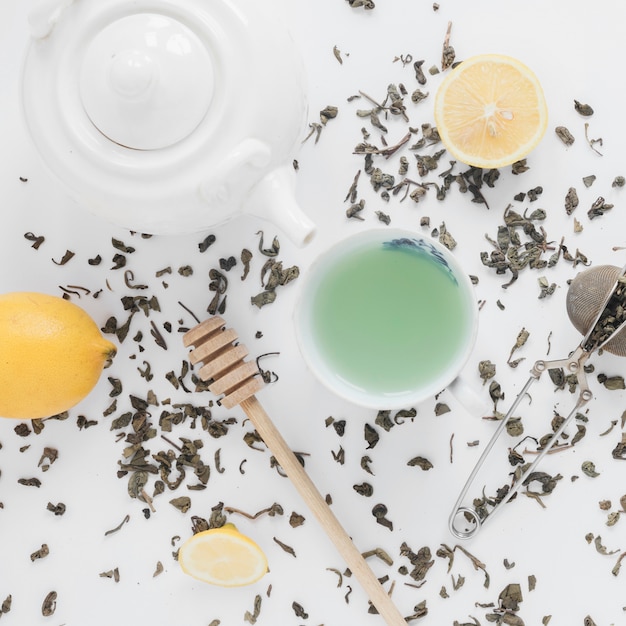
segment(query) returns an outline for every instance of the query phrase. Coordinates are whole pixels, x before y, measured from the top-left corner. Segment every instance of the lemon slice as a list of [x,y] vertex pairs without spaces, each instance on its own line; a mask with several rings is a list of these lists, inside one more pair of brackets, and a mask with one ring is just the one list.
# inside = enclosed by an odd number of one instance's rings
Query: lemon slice
[[472,57],[462,62],[445,77],[438,90],[435,102],[435,117],[437,129],[444,145],[456,159],[468,165],[491,169],[509,165],[527,156],[537,145],[545,133],[548,119],[547,108],[542,88],[535,74],[526,66],[514,58],[497,54],[486,54]]
[[190,576],[207,583],[228,587],[242,586],[258,581],[268,570],[267,558],[259,546],[248,537],[240,533],[234,525],[227,524],[222,527],[199,532],[188,539],[179,549],[178,560],[183,571]]

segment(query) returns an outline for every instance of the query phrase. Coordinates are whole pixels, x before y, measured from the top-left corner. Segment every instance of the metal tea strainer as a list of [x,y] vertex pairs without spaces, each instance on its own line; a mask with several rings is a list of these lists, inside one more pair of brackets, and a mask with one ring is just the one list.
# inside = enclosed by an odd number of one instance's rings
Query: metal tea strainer
[[[578,347],[565,359],[536,361],[531,370],[529,378],[502,420],[471,473],[458,498],[449,519],[449,529],[454,536],[460,539],[472,538],[489,519],[516,495],[544,457],[550,451],[576,414],[592,397],[583,366],[592,353],[601,349],[618,356],[626,356],[626,333],[622,332],[626,326],[626,308],[620,304],[626,300],[626,266],[620,268],[609,265],[601,265],[581,272],[573,279],[568,290],[566,301],[568,315],[575,328],[584,336]],[[503,496],[494,501],[493,508],[488,512],[482,507],[467,506],[463,504],[467,494],[494,445],[532,384],[547,370],[560,368],[576,376],[579,393],[574,407],[555,432],[548,443],[540,450],[534,460]]]

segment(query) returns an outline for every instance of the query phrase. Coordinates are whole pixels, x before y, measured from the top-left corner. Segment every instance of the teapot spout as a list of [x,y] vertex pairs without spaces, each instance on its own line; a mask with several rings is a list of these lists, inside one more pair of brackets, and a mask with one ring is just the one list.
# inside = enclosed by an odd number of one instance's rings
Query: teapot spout
[[294,243],[300,247],[310,242],[315,233],[316,226],[304,213],[296,202],[295,193],[295,172],[288,166],[282,166],[273,170],[252,187],[243,208],[245,212],[264,218],[283,230]]

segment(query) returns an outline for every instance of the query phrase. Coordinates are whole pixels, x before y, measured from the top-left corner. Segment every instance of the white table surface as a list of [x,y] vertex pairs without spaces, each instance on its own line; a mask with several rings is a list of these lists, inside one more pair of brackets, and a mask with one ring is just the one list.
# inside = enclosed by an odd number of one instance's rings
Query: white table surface
[[[600,626],[625,623],[625,573],[611,574],[619,555],[626,550],[626,518],[609,527],[598,502],[610,499],[613,512],[626,492],[625,465],[610,454],[622,436],[626,394],[602,387],[595,374],[624,375],[624,360],[607,354],[591,358],[597,370],[589,378],[594,397],[586,409],[588,434],[573,448],[550,456],[541,469],[563,477],[553,493],[537,501],[522,495],[463,547],[485,564],[490,583],[457,548],[453,565],[436,554],[441,545],[457,546],[446,525],[455,498],[497,424],[470,414],[447,390],[438,397],[451,411],[436,417],[434,399],[415,407],[417,415],[387,432],[374,424],[377,412],[350,406],[323,389],[306,369],[294,343],[291,312],[302,278],[281,289],[275,303],[259,310],[248,300],[259,291],[263,258],[257,251],[259,229],[280,239],[280,260],[305,272],[312,259],[332,242],[359,230],[381,226],[375,211],[387,212],[393,225],[428,233],[444,224],[458,242],[455,253],[477,278],[476,296],[482,303],[478,340],[465,375],[483,397],[488,397],[476,370],[479,360],[491,359],[506,398],[497,407],[503,411],[523,385],[534,359],[563,357],[578,344],[579,336],[565,314],[566,283],[585,267],[564,261],[543,270],[525,269],[510,289],[501,288],[510,276],[499,276],[480,261],[511,202],[517,211],[545,208],[548,240],[585,254],[593,264],[625,264],[624,189],[611,187],[614,177],[626,174],[622,62],[626,52],[623,30],[626,6],[619,0],[519,2],[441,0],[437,12],[430,1],[377,0],[375,10],[352,9],[345,0],[276,2],[298,41],[308,74],[310,123],[319,121],[318,111],[334,104],[340,113],[324,127],[317,144],[310,138],[300,149],[297,196],[305,212],[318,223],[318,235],[306,249],[293,246],[278,228],[254,218],[240,218],[210,230],[218,240],[205,254],[196,246],[207,234],[143,239],[83,212],[39,161],[20,116],[19,81],[21,59],[28,44],[26,14],[35,2],[6,0],[0,6],[0,183],[3,223],[0,233],[0,286],[2,291],[35,290],[61,295],[60,286],[84,285],[101,296],[74,298],[101,325],[112,315],[127,319],[119,299],[130,294],[120,270],[112,270],[113,237],[137,248],[126,265],[159,301],[162,312],[135,315],[129,336],[95,390],[62,421],[47,421],[41,434],[18,437],[13,420],[0,420],[0,601],[12,595],[12,611],[1,616],[2,624],[201,626],[246,624],[257,594],[263,599],[256,625],[379,625],[381,618],[368,613],[367,598],[355,581],[329,570],[346,567],[289,482],[270,467],[270,453],[249,448],[243,436],[252,429],[239,409],[212,408],[214,420],[236,419],[225,436],[216,440],[187,422],[164,435],[176,442],[180,437],[201,438],[211,474],[205,491],[188,491],[196,481],[190,473],[180,489],[157,496],[149,520],[144,515],[145,503],[129,498],[126,479],[116,475],[125,445],[109,427],[112,419],[131,409],[129,396],[154,392],[159,401],[207,403],[211,397],[175,389],[165,377],[170,370],[179,373],[186,356],[177,328],[194,323],[179,301],[202,317],[210,300],[208,271],[224,256],[237,255],[245,246],[255,253],[248,279],[240,281],[241,263],[230,272],[226,318],[255,356],[276,351],[261,362],[279,377],[258,396],[294,450],[306,453],[306,468],[322,493],[331,495],[334,511],[362,551],[382,547],[394,559],[391,567],[374,558],[369,560],[406,617],[424,600],[429,612],[417,624],[488,623],[486,615],[506,585],[518,582],[524,596],[517,615],[526,625],[574,626],[589,616]],[[458,60],[484,51],[514,55],[534,69],[544,87],[550,114],[547,135],[528,159],[529,171],[515,177],[506,167],[494,188],[483,188],[489,209],[455,190],[441,203],[430,193],[418,204],[395,197],[385,204],[362,174],[358,193],[366,202],[362,221],[346,219],[344,199],[363,158],[352,153],[367,122],[354,113],[365,105],[347,99],[360,91],[382,101],[390,82],[416,89],[413,67],[396,58],[424,59],[429,97],[418,105],[406,100],[411,127],[433,122],[434,94],[441,78],[427,73],[439,60],[448,21]],[[257,585],[226,590],[199,583],[182,573],[172,554],[191,532],[191,516],[207,517],[218,503],[252,513],[279,502],[285,515],[250,520],[233,512],[228,518],[263,547],[272,569]],[[576,398],[567,391],[555,392],[547,376],[532,389],[532,403],[523,403],[525,434],[538,437],[548,432],[554,412],[567,413]],[[428,546],[434,562],[419,589],[397,569],[411,564],[399,551],[404,542],[414,551]],[[149,322],[173,324],[165,352],[152,341]],[[529,341],[513,357],[526,359],[514,370],[506,363],[520,329],[530,331]],[[113,415],[102,415],[111,403],[109,376],[121,379],[123,388]],[[394,530],[378,525],[370,511],[377,502],[387,505]],[[600,195],[615,207],[592,222],[586,212]],[[389,144],[401,139],[410,124],[389,118]],[[563,209],[568,188],[576,187],[581,204],[571,217]],[[44,473],[38,463],[45,446],[58,449],[59,458]],[[51,618],[40,614],[45,595],[58,592],[57,609]],[[535,202],[515,202],[513,196],[541,185],[544,192]],[[567,126],[577,140],[567,148],[553,132],[557,125]],[[558,284],[554,295],[539,300],[539,277]],[[381,439],[371,450],[364,438],[364,424],[374,425]],[[574,99],[593,105],[595,115],[583,119],[573,108]],[[190,495],[192,508],[183,515],[168,500]],[[406,464],[418,454],[434,463],[430,472]],[[520,440],[507,436],[496,447],[501,458]],[[360,496],[352,486],[366,481],[374,485],[373,497]],[[28,231],[46,237],[38,251],[23,237]],[[326,421],[328,417],[347,421],[343,438]],[[599,475],[591,479],[580,470],[582,462],[593,461]],[[66,504],[66,514],[57,517],[45,508],[49,502]],[[159,434],[149,445],[152,453],[171,447]],[[597,155],[585,140],[585,121],[589,137],[604,139]],[[305,516],[305,524],[294,529],[288,522],[293,510]],[[50,556],[31,563],[30,554],[47,544]],[[611,555],[600,554],[586,535],[598,536]],[[434,182],[448,163],[447,155],[425,180]],[[148,384],[137,370],[149,361],[154,376]],[[396,174],[399,154],[379,166]],[[81,431],[76,424],[80,415],[98,423]],[[41,488],[18,484],[19,478],[40,478]],[[66,265],[54,265],[68,249],[76,254]],[[359,464],[364,454],[371,458],[371,476]],[[118,567],[120,582],[99,575]],[[273,537],[294,548],[295,558],[279,547]],[[301,604],[309,617],[297,617],[292,602]],[[157,279],[155,272],[169,265],[174,273]],[[176,270],[191,265],[194,275],[183,278]],[[407,149],[413,179],[419,179],[414,159]],[[98,253],[104,262],[96,268],[86,262]],[[592,173],[598,178],[588,189],[581,180]],[[216,471],[214,456],[219,448],[223,473]],[[104,536],[127,516],[129,520],[118,532]],[[157,427],[162,406],[153,407],[152,418]],[[332,458],[341,448],[346,455],[343,465]],[[141,329],[143,353],[132,337]],[[430,229],[419,226],[421,217],[430,216]],[[455,591],[452,584],[462,575],[466,582]],[[341,51],[342,65],[333,54],[334,45]],[[152,577],[159,560],[165,571]],[[584,226],[575,234],[574,217]]]

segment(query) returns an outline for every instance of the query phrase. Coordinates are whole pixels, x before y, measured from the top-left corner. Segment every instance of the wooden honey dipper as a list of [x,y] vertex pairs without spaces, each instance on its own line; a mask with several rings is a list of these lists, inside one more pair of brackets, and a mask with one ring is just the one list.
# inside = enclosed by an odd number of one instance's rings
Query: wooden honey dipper
[[406,626],[406,622],[324,499],[257,399],[254,394],[265,385],[254,362],[244,360],[248,353],[246,347],[241,344],[234,345],[239,335],[232,329],[226,329],[224,320],[219,317],[211,317],[185,333],[183,340],[185,347],[194,346],[189,356],[192,364],[202,363],[197,376],[206,381],[212,381],[208,390],[221,397],[220,404],[229,409],[239,404],[265,443],[313,513],[360,584],[368,595],[371,602],[389,626]]

